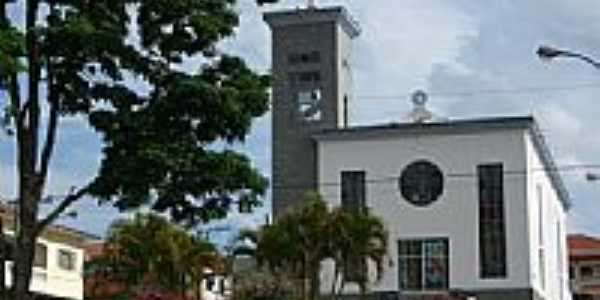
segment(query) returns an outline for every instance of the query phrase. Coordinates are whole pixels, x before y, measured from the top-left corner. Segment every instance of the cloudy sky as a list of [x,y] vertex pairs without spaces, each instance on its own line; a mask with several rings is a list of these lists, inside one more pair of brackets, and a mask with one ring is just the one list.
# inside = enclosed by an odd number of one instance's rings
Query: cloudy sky
[[[320,0],[319,6],[345,5],[361,24],[364,33],[355,41],[355,92],[357,98],[352,111],[352,124],[367,124],[402,120],[409,110],[409,96],[415,89],[425,89],[430,95],[430,108],[442,116],[453,118],[533,114],[537,118],[553,152],[558,165],[600,165],[600,136],[597,132],[600,109],[600,71],[578,61],[568,60],[541,62],[533,53],[540,44],[556,45],[600,58],[600,2],[596,0],[509,0],[487,1],[457,0],[356,0],[352,1]],[[60,142],[50,180],[49,193],[61,194],[93,175],[98,165],[100,144],[96,135],[78,121],[66,121],[61,129]],[[222,48],[242,56],[257,70],[264,71],[270,68],[270,33],[260,17],[263,11],[304,6],[306,1],[286,0],[279,4],[259,8],[249,0],[238,0],[242,23],[235,37],[223,43]],[[600,207],[600,183],[585,182],[584,173],[600,170],[580,170],[562,173],[575,203],[570,216],[570,231],[600,234],[600,216],[595,216]],[[268,176],[270,172],[270,124],[268,115],[257,121],[246,144],[241,146]],[[78,204],[79,220],[70,222],[100,234],[116,213],[110,208],[95,208],[91,200]],[[6,138],[0,137],[0,195],[14,196],[14,147]],[[268,205],[254,216],[235,217],[235,225],[251,224],[264,219],[264,213],[270,209]]]

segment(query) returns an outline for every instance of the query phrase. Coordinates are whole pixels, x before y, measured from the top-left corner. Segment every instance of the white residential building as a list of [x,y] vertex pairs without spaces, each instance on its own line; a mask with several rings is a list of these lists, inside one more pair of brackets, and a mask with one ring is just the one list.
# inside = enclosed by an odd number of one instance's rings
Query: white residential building
[[[266,13],[265,19],[273,31],[273,204],[275,218],[296,205],[308,190],[317,190],[332,206],[364,207],[383,220],[389,232],[388,253],[391,263],[382,280],[371,287],[372,295],[388,299],[450,299],[456,297],[486,300],[511,299],[570,300],[566,240],[566,214],[570,204],[567,193],[535,121],[532,117],[509,117],[457,120],[438,120],[425,109],[426,95],[420,92],[414,99],[415,108],[410,120],[402,120],[398,123],[369,126],[350,126],[348,119],[352,101],[352,40],[360,34],[360,28],[343,7],[299,9]],[[332,275],[332,266],[324,265],[321,283],[328,292]],[[345,293],[349,295],[358,293],[357,287],[350,285]]]
[[[84,233],[78,232],[68,228],[57,226],[51,226],[37,239],[31,285],[29,290],[39,295],[40,299],[51,299],[82,300],[84,293],[83,269],[84,253],[83,246],[88,238]],[[13,262],[9,260],[6,263],[6,269],[5,286],[12,286],[12,275]],[[12,224],[12,217],[6,217],[5,211],[2,213],[5,227]],[[14,232],[6,229],[5,234],[6,239],[14,239]]]

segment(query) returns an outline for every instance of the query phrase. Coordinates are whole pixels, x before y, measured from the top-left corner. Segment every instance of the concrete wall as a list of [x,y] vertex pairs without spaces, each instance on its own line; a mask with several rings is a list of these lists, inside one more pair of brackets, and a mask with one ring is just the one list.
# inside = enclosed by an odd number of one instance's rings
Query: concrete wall
[[[30,289],[33,292],[60,298],[79,300],[83,299],[83,263],[84,253],[82,249],[63,244],[53,242],[40,238],[37,241],[47,247],[47,268],[34,267],[33,272],[32,281]],[[60,267],[58,263],[59,249],[67,250],[75,254],[75,266],[74,270],[65,270]],[[12,261],[6,261],[6,286],[12,286]]]
[[[507,246],[507,279],[487,280],[479,278],[478,219],[478,189],[476,173],[478,164],[502,162],[505,170],[526,170],[525,130],[515,129],[467,133],[454,135],[448,134],[425,135],[409,134],[394,137],[339,141],[321,141],[318,146],[320,192],[332,207],[340,204],[340,187],[329,183],[340,183],[340,172],[346,170],[366,170],[367,181],[377,181],[367,185],[367,203],[371,212],[384,220],[389,230],[389,253],[392,263],[381,281],[373,286],[374,291],[398,291],[397,260],[397,243],[398,239],[437,237],[447,237],[450,242],[450,270],[449,283],[450,289],[470,290],[525,289],[531,287],[530,262],[531,257],[529,245],[526,197],[528,189],[525,176],[506,176],[504,181]],[[445,189],[438,201],[424,208],[415,207],[403,199],[398,188],[398,178],[402,170],[414,160],[426,159],[439,166],[445,175]],[[326,267],[323,276],[324,286],[329,286],[330,270]],[[473,176],[452,176],[448,174],[470,174]]]
[[[524,138],[527,149],[527,158],[528,164],[527,175],[527,184],[529,227],[529,253],[531,253],[530,264],[531,276],[534,289],[547,299],[570,300],[571,296],[569,289],[567,233],[566,215],[565,208],[552,184],[546,169],[540,160],[540,156],[528,133]],[[539,249],[544,248],[545,258],[543,268],[540,268]],[[540,223],[540,214],[543,219]]]

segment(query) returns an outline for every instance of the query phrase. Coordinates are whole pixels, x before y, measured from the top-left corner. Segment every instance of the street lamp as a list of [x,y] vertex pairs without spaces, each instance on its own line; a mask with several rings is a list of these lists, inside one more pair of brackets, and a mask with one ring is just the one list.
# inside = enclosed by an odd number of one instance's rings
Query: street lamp
[[536,53],[540,59],[545,60],[551,60],[560,57],[576,58],[581,60],[589,64],[590,64],[596,68],[600,69],[600,62],[586,55],[579,53],[561,49],[555,48],[550,46],[542,45],[537,49]]
[[586,180],[592,182],[596,181],[600,181],[600,174],[591,173],[587,173],[586,176]]

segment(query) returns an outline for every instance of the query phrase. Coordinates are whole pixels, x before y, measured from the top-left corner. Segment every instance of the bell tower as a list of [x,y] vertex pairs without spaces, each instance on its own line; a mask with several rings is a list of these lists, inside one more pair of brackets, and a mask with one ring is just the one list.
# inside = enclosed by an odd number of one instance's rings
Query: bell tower
[[273,212],[275,219],[298,202],[309,191],[317,191],[317,155],[312,135],[317,132],[348,127],[348,106],[352,99],[352,40],[360,34],[360,27],[352,18],[344,7],[318,8],[310,4],[307,8],[266,13],[263,18],[272,30],[272,62],[273,84],[272,121],[272,186]]

